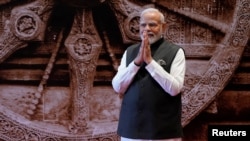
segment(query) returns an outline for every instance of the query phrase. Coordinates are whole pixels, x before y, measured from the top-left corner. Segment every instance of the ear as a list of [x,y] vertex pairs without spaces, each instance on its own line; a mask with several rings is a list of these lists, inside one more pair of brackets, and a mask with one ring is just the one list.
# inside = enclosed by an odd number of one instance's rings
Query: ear
[[166,36],[164,35],[166,31],[167,25],[168,24],[164,23],[162,25],[162,30],[163,34],[162,32],[162,37]]
[[163,22],[162,27],[163,32],[165,32],[167,27],[167,25],[168,24],[164,23]]

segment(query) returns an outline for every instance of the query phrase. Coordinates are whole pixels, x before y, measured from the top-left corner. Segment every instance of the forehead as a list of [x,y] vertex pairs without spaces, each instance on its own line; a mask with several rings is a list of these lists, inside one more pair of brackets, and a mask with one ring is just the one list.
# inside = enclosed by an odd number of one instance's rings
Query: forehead
[[160,22],[160,14],[156,12],[146,12],[148,13],[144,13],[140,18],[140,21],[141,23],[146,22]]

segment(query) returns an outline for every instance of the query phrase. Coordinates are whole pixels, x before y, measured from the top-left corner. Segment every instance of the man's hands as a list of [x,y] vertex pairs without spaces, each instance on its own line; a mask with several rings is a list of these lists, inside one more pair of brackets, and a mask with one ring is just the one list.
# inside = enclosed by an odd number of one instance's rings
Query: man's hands
[[140,66],[144,61],[147,65],[148,64],[152,61],[151,51],[148,37],[147,31],[144,31],[143,33],[143,37],[139,52],[138,53],[137,57],[135,58],[134,63],[138,66]]

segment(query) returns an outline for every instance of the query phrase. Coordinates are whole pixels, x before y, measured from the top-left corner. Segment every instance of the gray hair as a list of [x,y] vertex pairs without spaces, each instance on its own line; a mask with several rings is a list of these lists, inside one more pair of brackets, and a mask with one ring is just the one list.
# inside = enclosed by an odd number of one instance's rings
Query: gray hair
[[140,16],[142,17],[145,13],[147,13],[154,12],[159,13],[160,17],[160,19],[161,23],[165,23],[165,19],[163,13],[158,10],[159,9],[153,8],[148,8],[142,11]]

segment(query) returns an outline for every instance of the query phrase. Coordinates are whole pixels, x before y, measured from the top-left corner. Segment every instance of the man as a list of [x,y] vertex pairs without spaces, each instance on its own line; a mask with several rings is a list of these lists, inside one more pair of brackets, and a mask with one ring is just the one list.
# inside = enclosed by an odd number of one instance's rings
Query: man
[[166,27],[163,14],[158,10],[154,8],[149,8],[142,11],[140,19],[140,35],[142,42],[128,47],[123,56],[117,73],[112,81],[112,86],[116,92],[123,95],[118,127],[118,133],[121,137],[121,141],[155,140],[174,141],[181,141],[183,135],[181,121],[181,90],[183,86],[186,66],[185,61],[185,55],[183,49],[176,45],[167,42],[163,37],[164,31]]

